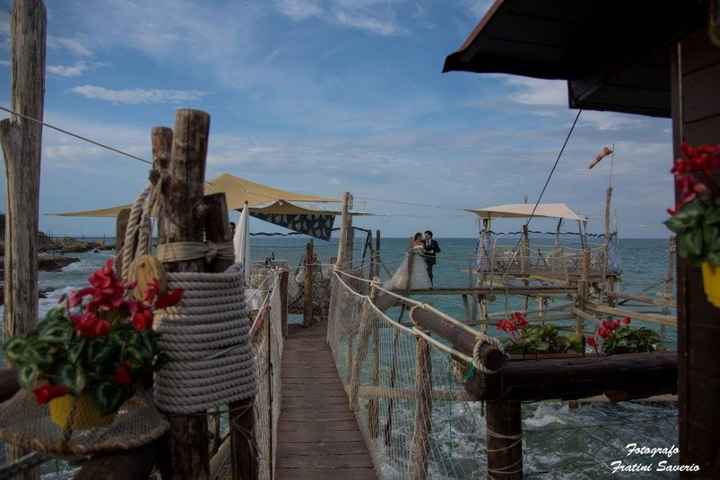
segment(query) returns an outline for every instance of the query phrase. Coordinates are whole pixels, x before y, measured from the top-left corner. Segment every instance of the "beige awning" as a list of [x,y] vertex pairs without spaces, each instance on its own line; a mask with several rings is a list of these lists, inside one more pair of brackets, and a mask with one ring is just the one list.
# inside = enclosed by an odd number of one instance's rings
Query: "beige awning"
[[[251,212],[256,210],[261,213],[282,214],[318,214],[316,209],[304,209],[288,202],[339,203],[339,199],[315,195],[295,193],[267,186],[225,173],[205,183],[205,195],[225,192],[228,210],[241,210],[246,203],[251,207]],[[58,213],[51,215],[78,217],[116,217],[120,211],[130,207],[130,205],[121,205],[114,207],[101,209]]]
[[[494,218],[529,218],[533,212],[534,204],[507,204],[497,206],[479,209],[467,209],[467,211],[477,214],[479,217],[487,219]],[[548,203],[538,205],[533,216],[538,217],[562,219],[580,221],[586,221],[587,217],[577,214],[564,203]]]

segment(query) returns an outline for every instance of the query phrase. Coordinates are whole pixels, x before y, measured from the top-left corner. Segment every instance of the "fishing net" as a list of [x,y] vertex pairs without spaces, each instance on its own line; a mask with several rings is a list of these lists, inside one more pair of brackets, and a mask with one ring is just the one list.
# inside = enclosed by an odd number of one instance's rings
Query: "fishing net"
[[68,417],[63,428],[54,422],[52,418],[58,418],[58,413],[52,415],[48,405],[38,405],[32,392],[21,390],[14,396],[0,407],[0,438],[6,442],[43,453],[70,458],[88,456],[100,453],[137,448],[160,437],[169,427],[167,420],[154,407],[150,394],[143,391],[138,393],[123,404],[117,414],[107,419],[108,424],[82,430],[89,417],[83,406],[69,407]]
[[353,290],[340,273],[333,280],[328,330],[328,341],[352,407],[371,454],[379,479],[424,478],[447,479],[483,478],[487,472],[484,452],[486,434],[480,403],[470,401],[462,385],[462,372],[467,365],[457,365],[449,354],[402,325],[371,304],[369,298]]

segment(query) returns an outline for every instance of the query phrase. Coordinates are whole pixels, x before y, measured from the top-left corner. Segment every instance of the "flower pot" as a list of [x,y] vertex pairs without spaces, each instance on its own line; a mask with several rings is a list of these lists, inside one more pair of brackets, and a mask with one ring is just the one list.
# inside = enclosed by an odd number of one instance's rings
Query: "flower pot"
[[[67,395],[53,399],[49,403],[50,418],[57,426],[63,429],[70,428],[74,430],[86,430],[98,427],[110,425],[114,418],[115,414],[107,415],[102,415],[94,399],[88,393],[84,393],[79,396]],[[73,415],[73,407],[75,411]]]
[[713,266],[708,262],[703,262],[702,265],[703,278],[704,288],[708,301],[716,307],[720,307],[720,267]]

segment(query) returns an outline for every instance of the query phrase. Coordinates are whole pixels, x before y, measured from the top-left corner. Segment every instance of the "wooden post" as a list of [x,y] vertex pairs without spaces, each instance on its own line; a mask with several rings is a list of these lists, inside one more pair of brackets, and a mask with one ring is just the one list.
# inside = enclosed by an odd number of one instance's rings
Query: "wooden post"
[[[255,397],[229,403],[230,412],[229,416],[230,432],[232,480],[257,480],[259,471],[258,466],[255,427],[254,403]],[[205,234],[208,242],[220,243],[232,241],[232,232],[229,225],[229,219],[225,193],[220,193],[206,196],[204,202],[206,207],[205,222]],[[213,261],[209,270],[215,272],[223,272],[235,262],[230,259],[216,257]],[[265,328],[269,328],[269,321],[265,321]]]
[[280,287],[281,321],[283,335],[283,338],[287,338],[288,334],[288,289],[289,271],[285,270],[280,271],[279,289]]
[[314,314],[313,293],[313,273],[315,265],[314,243],[311,239],[306,245],[304,276],[304,282],[303,297],[304,301],[303,318],[303,327],[306,328],[312,326]]
[[130,214],[130,208],[122,209],[116,218],[116,230],[115,253],[115,258],[114,263],[116,272],[122,272],[123,267],[122,262],[123,255],[122,254],[125,237],[125,235]]
[[[176,118],[169,171],[171,178],[169,188],[162,192],[165,209],[159,220],[160,244],[187,241],[203,242],[203,218],[206,210],[203,202],[205,173],[210,117],[207,113],[195,110],[181,109],[176,112]],[[200,411],[190,415],[169,415],[170,429],[168,436],[167,455],[165,467],[169,478],[180,480],[209,479],[208,426],[205,412]],[[164,263],[167,272],[205,272],[205,259],[196,260]]]
[[[584,311],[588,299],[589,291],[589,280],[590,258],[590,249],[585,247],[582,251],[581,255],[580,264],[581,272],[577,287],[578,289],[576,304],[577,308]],[[576,315],[576,334],[580,335],[584,335],[584,319],[582,316]]]
[[375,258],[374,265],[374,270],[371,274],[373,278],[378,278],[379,280],[380,274],[380,270],[381,258],[380,254],[381,244],[381,231],[376,229],[374,254]]
[[[370,327],[373,340],[372,360],[371,364],[372,372],[372,386],[378,386],[380,378],[380,331],[378,321],[372,321]],[[368,428],[371,438],[376,439],[379,433],[379,401],[375,398],[370,398],[368,402]],[[376,276],[371,291],[371,296],[376,295],[375,284],[380,282],[379,276]],[[380,245],[377,242],[379,235],[376,239],[376,245]]]
[[486,401],[487,448],[488,478],[501,478],[505,480],[522,480],[523,472],[522,437],[521,412],[521,403],[517,401]]
[[415,370],[416,394],[415,423],[410,478],[414,480],[425,480],[428,476],[428,460],[430,452],[430,436],[432,425],[432,365],[429,345],[425,338],[417,337],[416,342],[416,361]]
[[375,321],[371,314],[372,307],[367,302],[373,302],[376,297],[376,283],[374,282],[370,285],[369,299],[364,302],[362,307],[358,333],[358,347],[357,354],[354,358],[350,358],[351,362],[349,366],[350,372],[349,389],[349,406],[354,413],[358,406],[358,397],[359,385],[362,368],[362,364],[366,359],[368,351],[369,338],[372,332]]
[[[7,185],[6,190],[6,204],[4,276],[4,337],[26,333],[34,327],[38,318],[38,270],[37,253],[42,135],[42,125],[22,116],[43,121],[45,83],[46,37],[46,10],[42,0],[15,0],[10,21],[11,45],[11,109],[18,113],[0,122],[0,139],[5,159]],[[28,451],[7,445],[7,461],[11,462],[25,455]],[[37,471],[33,469],[21,477],[26,479],[37,478]]]
[[341,233],[339,240],[338,255],[336,266],[342,270],[348,272],[352,269],[353,253],[353,245],[354,235],[352,225],[352,216],[350,212],[352,208],[352,195],[347,191],[343,197]]

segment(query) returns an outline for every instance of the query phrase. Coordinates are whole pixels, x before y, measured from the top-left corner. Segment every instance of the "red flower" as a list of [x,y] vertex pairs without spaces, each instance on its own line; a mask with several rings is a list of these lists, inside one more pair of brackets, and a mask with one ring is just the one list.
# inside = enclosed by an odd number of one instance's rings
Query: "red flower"
[[84,297],[93,293],[93,288],[84,288],[84,289],[72,291],[69,296],[69,305],[71,308],[77,306],[81,304]]
[[126,288],[117,276],[112,268],[112,259],[108,259],[103,268],[97,270],[89,277],[89,281],[92,287],[93,300],[88,304],[87,309],[91,311],[119,309],[125,305],[125,301],[124,297]]
[[515,331],[516,327],[514,323],[507,319],[502,319],[497,323],[496,328],[507,333],[511,333]]
[[631,322],[631,318],[629,317],[625,317],[622,321],[623,325],[629,325]]
[[152,304],[160,293],[160,285],[158,279],[154,279],[149,282],[144,295],[144,301]]
[[598,349],[598,344],[597,339],[593,336],[589,337],[587,337],[586,341],[587,345],[588,345],[593,348],[597,353]]
[[34,395],[35,393],[37,404],[42,405],[47,403],[53,399],[67,394],[70,392],[69,388],[64,385],[55,385],[45,384],[33,390]]
[[106,336],[110,332],[111,326],[110,322],[106,320],[98,320],[94,327],[93,333],[95,337]]
[[162,309],[170,307],[175,305],[180,302],[183,294],[183,289],[179,288],[173,290],[165,295],[158,297],[154,305],[154,309]]
[[132,378],[130,370],[125,362],[118,367],[113,376],[113,379],[116,384],[123,385],[128,385],[132,384]]
[[512,314],[512,318],[515,325],[518,329],[524,329],[528,324],[528,322],[524,314],[520,312],[515,312]]
[[138,331],[143,331],[151,327],[153,322],[153,314],[152,310],[148,307],[141,303],[137,303],[135,306],[132,318],[133,327]]
[[98,322],[98,319],[95,313],[88,311],[84,311],[81,315],[77,315],[71,316],[71,320],[72,320],[75,326],[76,330],[79,335],[86,336],[95,336],[95,326]]

